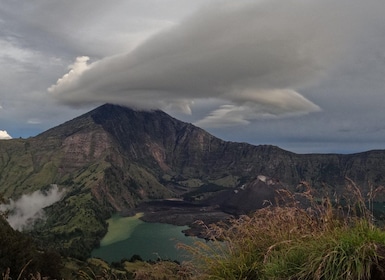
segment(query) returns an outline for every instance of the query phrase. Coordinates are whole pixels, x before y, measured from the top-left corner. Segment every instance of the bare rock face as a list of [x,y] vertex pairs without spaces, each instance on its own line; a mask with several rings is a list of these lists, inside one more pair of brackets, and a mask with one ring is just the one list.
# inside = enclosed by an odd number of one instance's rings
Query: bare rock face
[[279,199],[277,190],[288,188],[279,182],[280,181],[263,175],[258,175],[257,178],[250,182],[242,185],[238,187],[218,192],[208,199],[207,203],[211,205],[218,205],[222,211],[228,213],[236,215],[245,214],[249,214],[257,210],[271,205],[275,205]]
[[108,151],[112,146],[111,140],[109,136],[106,132],[102,131],[100,132],[90,132],[84,133],[82,132],[71,135],[64,139],[62,144],[62,148],[64,153],[62,160],[63,166],[65,165],[68,171],[74,171],[78,168],[82,167],[91,161],[100,160]]
[[[66,195],[63,200],[46,210],[48,219],[39,229],[41,235],[53,240],[59,238],[66,249],[83,248],[79,254],[85,256],[107,229],[104,219],[113,213],[130,211],[143,201],[170,198],[183,198],[191,200],[204,200],[213,205],[218,205],[231,213],[246,212],[260,206],[266,200],[273,199],[272,192],[283,181],[285,188],[294,190],[300,181],[306,181],[316,188],[333,193],[342,191],[346,176],[354,180],[364,194],[372,187],[385,184],[385,151],[371,151],[354,155],[322,154],[299,155],[268,145],[253,146],[249,144],[224,141],[191,124],[179,121],[160,111],[145,112],[114,105],[106,104],[30,139],[14,139],[0,142],[0,191],[7,197],[17,198],[22,194],[45,188],[53,183],[66,190]],[[78,222],[84,220],[90,223]]]

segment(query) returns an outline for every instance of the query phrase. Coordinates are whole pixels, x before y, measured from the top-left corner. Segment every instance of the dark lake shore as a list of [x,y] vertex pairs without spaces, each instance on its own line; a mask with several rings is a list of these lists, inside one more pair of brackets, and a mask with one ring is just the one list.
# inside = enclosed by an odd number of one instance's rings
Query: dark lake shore
[[189,226],[189,228],[183,232],[187,235],[204,238],[204,227],[196,221],[201,221],[206,225],[229,219],[233,216],[220,210],[219,207],[196,203],[179,200],[159,200],[155,201],[143,202],[135,209],[137,213],[141,212],[145,214],[140,219],[146,222],[157,223],[164,223],[181,226]]

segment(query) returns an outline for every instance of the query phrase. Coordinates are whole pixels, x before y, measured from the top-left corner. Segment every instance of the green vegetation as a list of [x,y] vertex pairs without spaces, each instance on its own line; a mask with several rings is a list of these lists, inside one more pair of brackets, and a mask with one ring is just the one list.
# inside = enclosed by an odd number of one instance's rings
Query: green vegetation
[[264,208],[249,216],[243,216],[226,224],[207,226],[207,237],[211,239],[213,243],[199,241],[193,246],[180,245],[194,255],[194,279],[309,279],[385,279],[385,232],[372,223],[372,215],[367,209],[358,189],[350,180],[350,193],[358,196],[354,203],[343,208],[332,204],[327,197],[321,203],[317,203],[310,189],[301,194],[301,200],[305,198],[313,204],[306,209],[300,207],[296,202],[297,197],[286,191],[281,192],[284,203],[282,206]]
[[[385,279],[385,231],[373,223],[372,212],[366,206],[369,202],[364,200],[359,190],[349,179],[349,190],[343,200],[344,206],[337,200],[332,201],[327,197],[319,198],[307,184],[302,185],[303,192],[294,194],[284,190],[279,190],[279,205],[266,207],[251,214],[219,224],[206,226],[206,236],[210,241],[199,240],[192,246],[179,244],[180,248],[192,254],[192,261],[180,264],[164,261],[149,263],[138,261],[123,261],[119,264],[113,264],[113,269],[109,266],[101,271],[101,266],[88,268],[100,276],[110,271],[111,275],[120,271],[125,278],[120,279],[253,279],[280,280],[287,279],[304,280],[349,279],[354,280]],[[371,200],[378,190],[374,190],[369,196]],[[91,277],[81,279],[97,279]],[[111,277],[102,279],[116,279]]]
[[64,267],[62,275],[64,279],[79,280],[92,280],[96,279],[103,280],[117,279],[122,280],[187,280],[192,278],[190,267],[186,266],[182,266],[175,262],[163,260],[160,260],[156,262],[143,262],[140,256],[135,255],[129,260],[125,259],[118,263],[109,264],[102,260],[97,258],[92,258],[82,262],[75,259],[67,259]]
[[76,197],[72,193],[61,201],[45,209],[47,215],[47,219],[36,224],[33,231],[30,233],[37,241],[42,246],[50,245],[57,249],[64,256],[69,256],[81,259],[86,259],[89,255],[90,251],[98,245],[98,241],[104,236],[107,231],[107,225],[105,221],[107,213],[100,208],[95,200],[90,193],[85,190],[83,191],[76,191]]
[[21,233],[12,229],[4,219],[0,215],[0,273],[4,277],[1,279],[9,279],[5,277],[10,277],[13,279],[32,279],[29,275],[37,275],[38,272],[41,276],[51,277],[51,279],[60,279],[60,273],[62,262],[59,254],[51,250],[47,250],[43,251],[38,248],[32,239]]
[[[302,179],[311,182],[314,188],[343,196],[344,175],[350,176],[359,184],[363,193],[372,193],[369,182],[379,185],[385,185],[385,151],[372,151],[351,155],[298,155],[267,145],[255,146],[242,143],[225,142],[192,125],[178,121],[161,112],[140,112],[113,105],[104,105],[97,109],[45,132],[35,137],[2,141],[0,147],[0,191],[6,198],[15,200],[24,194],[44,189],[53,184],[65,190],[65,197],[59,202],[45,209],[46,220],[39,223],[31,234],[35,240],[30,248],[56,248],[64,256],[76,257],[85,260],[107,230],[106,219],[116,212],[129,212],[142,201],[185,196],[191,199],[205,199],[206,195],[217,194],[222,189],[250,184],[258,174],[278,179],[285,188],[294,187]],[[218,252],[202,243],[202,250],[193,251],[198,257],[208,250],[206,261],[202,267],[191,266],[195,278],[210,276],[216,265],[221,274],[231,269],[236,277],[281,278],[334,278],[333,274],[320,274],[328,270],[340,271],[344,278],[381,274],[384,252],[383,231],[373,225],[371,217],[364,214],[362,200],[357,208],[350,197],[337,202],[343,206],[342,210],[325,211],[331,207],[322,205],[321,200],[313,198],[313,212],[308,212],[294,204],[266,208],[250,216],[245,216],[221,227],[217,225],[212,227],[214,239],[221,240]],[[7,246],[16,246],[8,252],[0,246],[0,254],[11,254],[21,262],[12,264],[11,273],[19,273],[31,258],[19,256],[21,248],[14,244],[22,236],[1,228],[3,234],[10,234]],[[328,269],[339,259],[351,262],[347,266]],[[385,202],[385,196],[377,195],[375,203]],[[375,210],[374,201],[371,197],[370,211]],[[186,266],[171,265],[184,272]],[[311,263],[309,255],[308,248],[312,248]],[[34,251],[27,257],[40,255]],[[26,268],[33,268],[33,260]],[[343,274],[348,268],[350,275]]]
[[206,227],[206,236],[210,241],[198,241],[192,246],[182,244],[178,246],[192,255],[192,261],[179,264],[171,261],[143,262],[139,256],[134,256],[129,260],[109,264],[99,259],[90,259],[82,261],[66,257],[62,268],[60,257],[54,253],[39,251],[31,239],[27,238],[21,233],[12,230],[6,223],[4,219],[0,219],[0,268],[4,278],[8,273],[17,272],[10,277],[16,278],[21,271],[23,275],[45,275],[55,277],[59,275],[65,279],[230,279],[291,279],[296,280],[325,279],[347,279],[356,280],[385,279],[385,231],[375,224],[370,207],[372,198],[382,189],[373,190],[368,196],[369,202],[364,200],[359,190],[352,181],[348,179],[348,189],[343,206],[337,198],[333,202],[327,197],[321,198],[304,182],[301,187],[302,193],[291,193],[286,190],[279,190],[278,205],[261,209],[250,215],[241,216],[230,221],[212,225]]

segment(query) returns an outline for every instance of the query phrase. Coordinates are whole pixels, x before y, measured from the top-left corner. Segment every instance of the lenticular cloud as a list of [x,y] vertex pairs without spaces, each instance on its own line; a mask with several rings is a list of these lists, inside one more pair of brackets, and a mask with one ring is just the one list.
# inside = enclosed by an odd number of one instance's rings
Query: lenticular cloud
[[71,65],[69,67],[70,71],[61,78],[58,79],[56,84],[48,88],[49,93],[50,92],[61,91],[65,91],[76,83],[83,72],[87,70],[89,67],[87,63],[87,62],[90,58],[86,56],[81,56],[83,57],[77,57],[75,62]]
[[177,25],[162,31],[149,39],[132,51],[108,57],[88,64],[88,57],[79,57],[72,66],[70,71],[49,88],[49,92],[62,103],[74,106],[98,102],[110,102],[145,109],[157,109],[178,108],[184,112],[189,113],[194,100],[211,99],[221,100],[222,105],[202,120],[200,124],[220,125],[224,118],[228,118],[228,123],[246,123],[250,120],[268,116],[277,117],[286,117],[319,111],[321,109],[301,93],[308,87],[322,80],[348,53],[366,29],[370,29],[371,23],[381,16],[377,9],[365,9],[371,5],[381,5],[369,0],[365,5],[357,5],[358,0],[325,1],[310,1],[292,0],[284,1],[273,0],[265,1],[225,2],[218,6],[209,6]]

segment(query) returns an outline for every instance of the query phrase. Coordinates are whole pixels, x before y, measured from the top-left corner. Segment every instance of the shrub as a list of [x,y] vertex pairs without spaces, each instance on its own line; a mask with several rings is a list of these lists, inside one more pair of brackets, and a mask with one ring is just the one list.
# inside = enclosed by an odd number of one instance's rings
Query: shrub
[[[385,240],[385,232],[373,226],[365,220],[361,219],[350,225],[340,226],[335,228],[311,237],[305,237],[295,240],[288,246],[280,250],[276,250],[268,255],[268,259],[265,263],[265,270],[267,278],[272,279],[378,279],[383,279],[384,266],[381,263],[385,256],[384,252]],[[373,278],[374,273],[377,277]]]
[[352,181],[348,179],[349,194],[357,196],[354,200],[349,197],[349,204],[342,206],[337,203],[332,204],[329,198],[316,199],[313,190],[306,184],[306,191],[300,194],[293,194],[281,189],[277,194],[277,202],[275,206],[271,205],[248,216],[242,216],[227,223],[219,225],[210,225],[207,229],[207,237],[211,242],[199,241],[193,246],[179,245],[193,255],[194,259],[196,279],[294,279],[298,280],[311,279],[385,279],[385,232],[373,224],[371,214],[365,206],[365,202],[361,194]]

